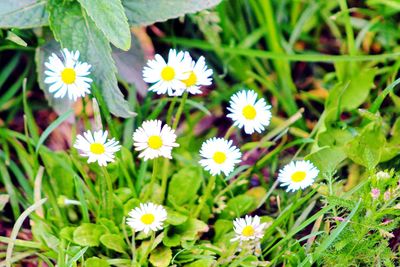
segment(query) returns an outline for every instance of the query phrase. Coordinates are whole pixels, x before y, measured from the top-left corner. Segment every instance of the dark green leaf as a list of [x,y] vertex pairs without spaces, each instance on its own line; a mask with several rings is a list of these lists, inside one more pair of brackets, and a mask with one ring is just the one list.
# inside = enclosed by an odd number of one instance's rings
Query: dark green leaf
[[145,0],[122,0],[122,4],[125,6],[127,16],[130,24],[137,25],[147,25],[177,17],[182,16],[188,13],[194,13],[206,9],[210,8],[220,3],[221,0],[208,0],[206,1],[190,0],[183,1],[179,0],[153,0],[149,1]]
[[32,28],[37,27],[44,26],[48,24],[48,14],[46,11],[46,0],[39,1],[33,0],[2,0],[0,3],[0,28]]
[[104,34],[109,41],[117,47],[124,50],[129,50],[131,43],[131,39],[130,28],[122,5],[120,0],[78,0],[85,9],[87,13],[92,19],[96,25]]
[[60,42],[62,47],[65,47],[71,50],[79,50],[81,55],[81,60],[85,61],[92,65],[92,73],[95,83],[98,84],[103,97],[111,113],[117,116],[124,117],[130,117],[135,114],[130,111],[128,103],[119,89],[116,77],[116,69],[115,64],[111,56],[111,48],[109,42],[78,3],[54,0],[50,0],[48,5],[50,13],[50,25],[53,31],[56,40]]

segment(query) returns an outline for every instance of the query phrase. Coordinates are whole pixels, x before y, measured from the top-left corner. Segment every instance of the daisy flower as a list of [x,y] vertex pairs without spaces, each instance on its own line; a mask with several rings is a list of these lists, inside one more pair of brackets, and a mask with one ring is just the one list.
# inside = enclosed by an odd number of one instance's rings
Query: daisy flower
[[184,52],[178,52],[174,49],[170,49],[167,63],[161,55],[156,54],[154,59],[147,62],[147,66],[144,67],[143,72],[144,81],[153,84],[148,90],[153,91],[159,94],[163,94],[168,93],[168,95],[173,96],[174,94],[174,90],[182,90],[186,88],[185,84],[182,80],[188,79],[191,68],[189,60],[184,60]]
[[97,161],[100,166],[106,166],[108,162],[113,162],[115,157],[114,153],[120,150],[121,146],[120,147],[119,142],[114,139],[107,139],[108,132],[100,130],[93,133],[89,130],[82,135],[78,135],[76,141],[74,145],[75,148],[81,151],[80,155],[88,158],[88,163],[96,162]]
[[234,229],[236,236],[232,239],[231,240],[232,242],[237,240],[241,241],[258,240],[262,238],[264,234],[264,231],[266,227],[266,223],[261,223],[260,221],[260,217],[256,216],[253,217],[251,216],[246,215],[245,218],[237,218],[233,221]]
[[140,158],[144,158],[145,162],[149,159],[153,159],[161,156],[167,158],[171,159],[172,158],[171,154],[173,147],[177,147],[180,145],[175,142],[177,137],[174,130],[170,126],[166,125],[162,126],[162,122],[159,120],[150,120],[143,122],[141,127],[136,130],[133,135],[134,146],[136,151],[142,151],[139,155]]
[[85,95],[90,93],[90,84],[93,80],[87,77],[90,73],[91,65],[85,62],[78,61],[79,57],[79,51],[72,52],[67,49],[62,49],[62,60],[54,53],[49,57],[49,61],[44,63],[48,70],[45,71],[46,77],[44,81],[46,84],[50,84],[49,88],[49,92],[54,94],[54,98],[63,98],[67,93],[70,100],[76,101],[78,97],[84,97]]
[[288,164],[282,168],[279,172],[278,179],[281,183],[281,186],[288,186],[287,191],[288,192],[292,191],[296,191],[300,189],[304,189],[312,184],[319,173],[319,170],[309,161],[293,161]]
[[213,175],[216,175],[222,172],[227,176],[233,171],[235,164],[240,163],[242,155],[240,151],[237,147],[232,145],[232,140],[229,141],[222,138],[215,138],[215,137],[203,142],[200,152],[201,157],[204,157],[199,162],[203,167]]
[[147,235],[151,231],[163,230],[163,223],[167,218],[167,212],[163,206],[154,204],[150,202],[145,204],[141,203],[140,206],[134,209],[129,212],[127,220],[127,224],[134,229],[135,232],[143,231]]
[[188,52],[185,52],[185,56],[184,60],[188,62],[187,64],[190,66],[190,70],[188,73],[189,75],[187,79],[181,80],[185,84],[185,88],[181,90],[177,89],[175,95],[179,96],[183,94],[185,90],[192,94],[201,94],[201,89],[200,91],[201,86],[206,86],[211,85],[212,81],[211,77],[213,73],[212,69],[208,69],[205,62],[205,58],[202,55],[196,62],[193,60]]
[[272,116],[270,110],[271,106],[266,104],[266,101],[262,98],[257,101],[258,95],[254,91],[250,90],[242,90],[231,97],[230,103],[230,107],[227,108],[231,113],[226,116],[230,118],[234,121],[234,125],[240,128],[244,128],[245,134],[251,134],[255,132],[261,133],[270,122]]

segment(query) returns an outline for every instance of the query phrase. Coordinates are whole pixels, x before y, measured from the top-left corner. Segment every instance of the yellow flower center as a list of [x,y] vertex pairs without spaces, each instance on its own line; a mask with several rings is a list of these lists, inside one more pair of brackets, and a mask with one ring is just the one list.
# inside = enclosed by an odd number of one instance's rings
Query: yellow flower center
[[66,84],[71,84],[75,82],[76,78],[76,73],[74,69],[70,68],[65,68],[61,73],[61,77],[62,81]]
[[163,144],[161,137],[156,135],[152,135],[154,136],[150,136],[148,140],[148,146],[153,149],[159,149]]
[[245,226],[242,231],[242,235],[246,237],[253,236],[255,232],[254,228],[250,225],[246,226]]
[[245,118],[249,120],[253,120],[256,116],[257,113],[255,108],[251,105],[248,105],[243,108],[242,113]]
[[90,151],[94,154],[95,154],[99,155],[104,153],[105,152],[105,148],[103,144],[97,143],[92,143],[90,146]]
[[164,67],[161,73],[161,76],[163,80],[168,81],[172,81],[170,80],[174,79],[175,75],[175,70],[171,67],[169,66],[165,66],[167,67]]
[[141,222],[147,225],[149,225],[153,223],[155,219],[154,215],[149,213],[142,215],[141,219],[139,220],[143,221]]
[[192,70],[188,78],[187,79],[182,81],[186,86],[187,87],[189,87],[195,85],[197,81],[197,77],[195,73]]
[[302,171],[298,171],[294,172],[291,176],[292,181],[295,182],[300,182],[304,180],[306,176],[306,172]]
[[222,152],[218,152],[220,151],[216,152],[215,152],[213,156],[213,160],[218,164],[221,164],[225,162],[226,158],[226,154]]

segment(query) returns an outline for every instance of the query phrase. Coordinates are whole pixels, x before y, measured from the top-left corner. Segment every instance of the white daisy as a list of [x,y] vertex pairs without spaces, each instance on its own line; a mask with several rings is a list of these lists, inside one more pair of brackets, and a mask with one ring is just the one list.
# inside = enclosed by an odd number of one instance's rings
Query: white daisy
[[242,155],[240,151],[237,147],[232,145],[232,140],[229,141],[222,138],[215,138],[215,137],[203,142],[200,152],[201,157],[204,157],[199,162],[203,167],[213,175],[221,174],[219,173],[223,172],[227,176],[234,170],[234,166],[241,161],[241,157]]
[[88,158],[88,163],[96,162],[97,161],[100,166],[106,166],[108,162],[113,162],[115,157],[114,153],[120,150],[121,146],[120,146],[118,141],[113,138],[111,140],[107,138],[108,132],[100,130],[93,133],[89,130],[82,135],[78,135],[76,141],[74,145],[75,148],[81,151],[80,155]]
[[245,218],[237,218],[233,221],[234,229],[236,235],[231,241],[235,241],[239,240],[241,241],[258,240],[262,238],[264,234],[264,231],[267,225],[266,223],[261,223],[260,218],[261,217],[255,216],[253,217],[246,215]]
[[287,192],[293,191],[293,192],[299,189],[304,189],[312,184],[319,173],[319,170],[309,161],[292,161],[281,169],[278,176],[278,180],[281,184],[282,188],[283,187],[288,185]]
[[129,216],[127,219],[127,224],[134,229],[135,232],[143,231],[147,235],[151,231],[163,230],[163,223],[167,218],[167,213],[164,207],[160,205],[158,205],[151,203],[147,203],[145,204],[141,203],[140,206],[134,209],[129,212]]
[[173,49],[170,49],[167,63],[162,56],[158,54],[155,55],[155,59],[149,60],[143,70],[143,76],[145,82],[153,84],[148,90],[153,91],[159,94],[163,94],[168,93],[168,95],[173,96],[174,94],[174,90],[182,90],[186,88],[185,82],[181,82],[189,77],[189,72],[191,69],[190,62],[184,59],[184,52],[177,53],[177,51]]
[[91,65],[85,62],[78,61],[79,57],[79,51],[71,52],[67,49],[62,49],[62,55],[63,59],[61,59],[54,53],[49,57],[49,61],[44,63],[48,70],[45,71],[46,77],[44,81],[47,84],[51,84],[49,87],[49,92],[54,94],[54,98],[63,98],[68,93],[69,99],[76,101],[78,97],[84,97],[85,95],[90,93],[90,84],[93,80],[87,77],[90,73]]
[[203,56],[200,57],[197,62],[193,60],[188,52],[185,52],[185,56],[184,60],[188,62],[191,67],[188,73],[189,75],[187,79],[181,80],[185,84],[185,88],[181,90],[176,90],[175,95],[179,96],[183,94],[185,90],[192,94],[201,94],[201,89],[200,91],[201,86],[206,86],[211,85],[212,81],[211,77],[213,73],[212,69],[208,69]]
[[244,128],[245,134],[251,134],[255,132],[261,133],[270,122],[272,116],[270,110],[271,106],[266,104],[266,101],[262,98],[257,101],[258,95],[254,91],[250,90],[242,90],[231,97],[230,103],[230,107],[227,108],[231,113],[226,116],[230,118],[234,121],[234,125],[240,128]]
[[133,135],[134,146],[136,151],[142,151],[139,155],[140,158],[144,158],[145,161],[149,159],[153,159],[161,156],[167,158],[172,158],[171,154],[173,147],[177,147],[180,145],[176,143],[176,135],[174,130],[170,126],[166,125],[162,126],[162,122],[159,120],[152,120],[143,122],[142,126],[135,131]]

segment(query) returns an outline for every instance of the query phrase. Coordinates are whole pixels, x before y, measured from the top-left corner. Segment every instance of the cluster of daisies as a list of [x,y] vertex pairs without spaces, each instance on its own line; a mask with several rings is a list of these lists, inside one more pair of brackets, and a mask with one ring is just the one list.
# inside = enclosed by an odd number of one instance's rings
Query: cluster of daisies
[[[202,86],[211,85],[213,71],[207,67],[203,56],[195,62],[188,52],[180,52],[170,49],[167,60],[157,54],[153,60],[149,60],[143,71],[144,80],[150,84],[149,90],[161,94],[167,94],[171,96],[180,96],[184,94],[200,94]],[[45,83],[50,84],[49,91],[54,94],[54,98],[62,98],[67,95],[72,100],[76,101],[78,97],[83,97],[90,92],[90,85],[92,81],[89,77],[91,65],[79,61],[79,52],[71,52],[64,48],[61,58],[54,54],[49,57],[49,62],[44,63],[47,68]],[[269,105],[252,90],[242,90],[231,97],[229,104],[227,117],[233,120],[233,126],[243,129],[246,134],[262,133],[270,123],[272,116]],[[176,142],[177,137],[174,129],[158,120],[149,120],[143,122],[141,126],[132,134],[134,149],[139,152],[139,157],[146,161],[161,157],[172,159],[172,149],[180,145]],[[199,164],[213,176],[222,175],[228,176],[241,161],[242,154],[239,149],[233,145],[233,141],[215,137],[205,141],[202,145],[199,153],[201,158]],[[115,154],[121,147],[114,138],[108,140],[108,132],[101,130],[93,132],[89,130],[77,136],[74,147],[80,151],[80,155],[88,158],[87,163],[97,162],[102,167],[115,160]],[[167,217],[167,212],[163,206],[151,203],[142,204],[130,212],[127,222],[135,231],[143,231],[146,235],[151,231],[161,230]],[[278,179],[282,186],[287,186],[287,191],[294,191],[305,188],[311,185],[318,175],[318,170],[310,161],[293,161],[279,171]],[[243,218],[237,218],[234,222],[234,231],[237,235],[233,240],[247,241],[251,240],[257,241],[262,238],[266,224],[261,222],[258,216],[247,216]]]

